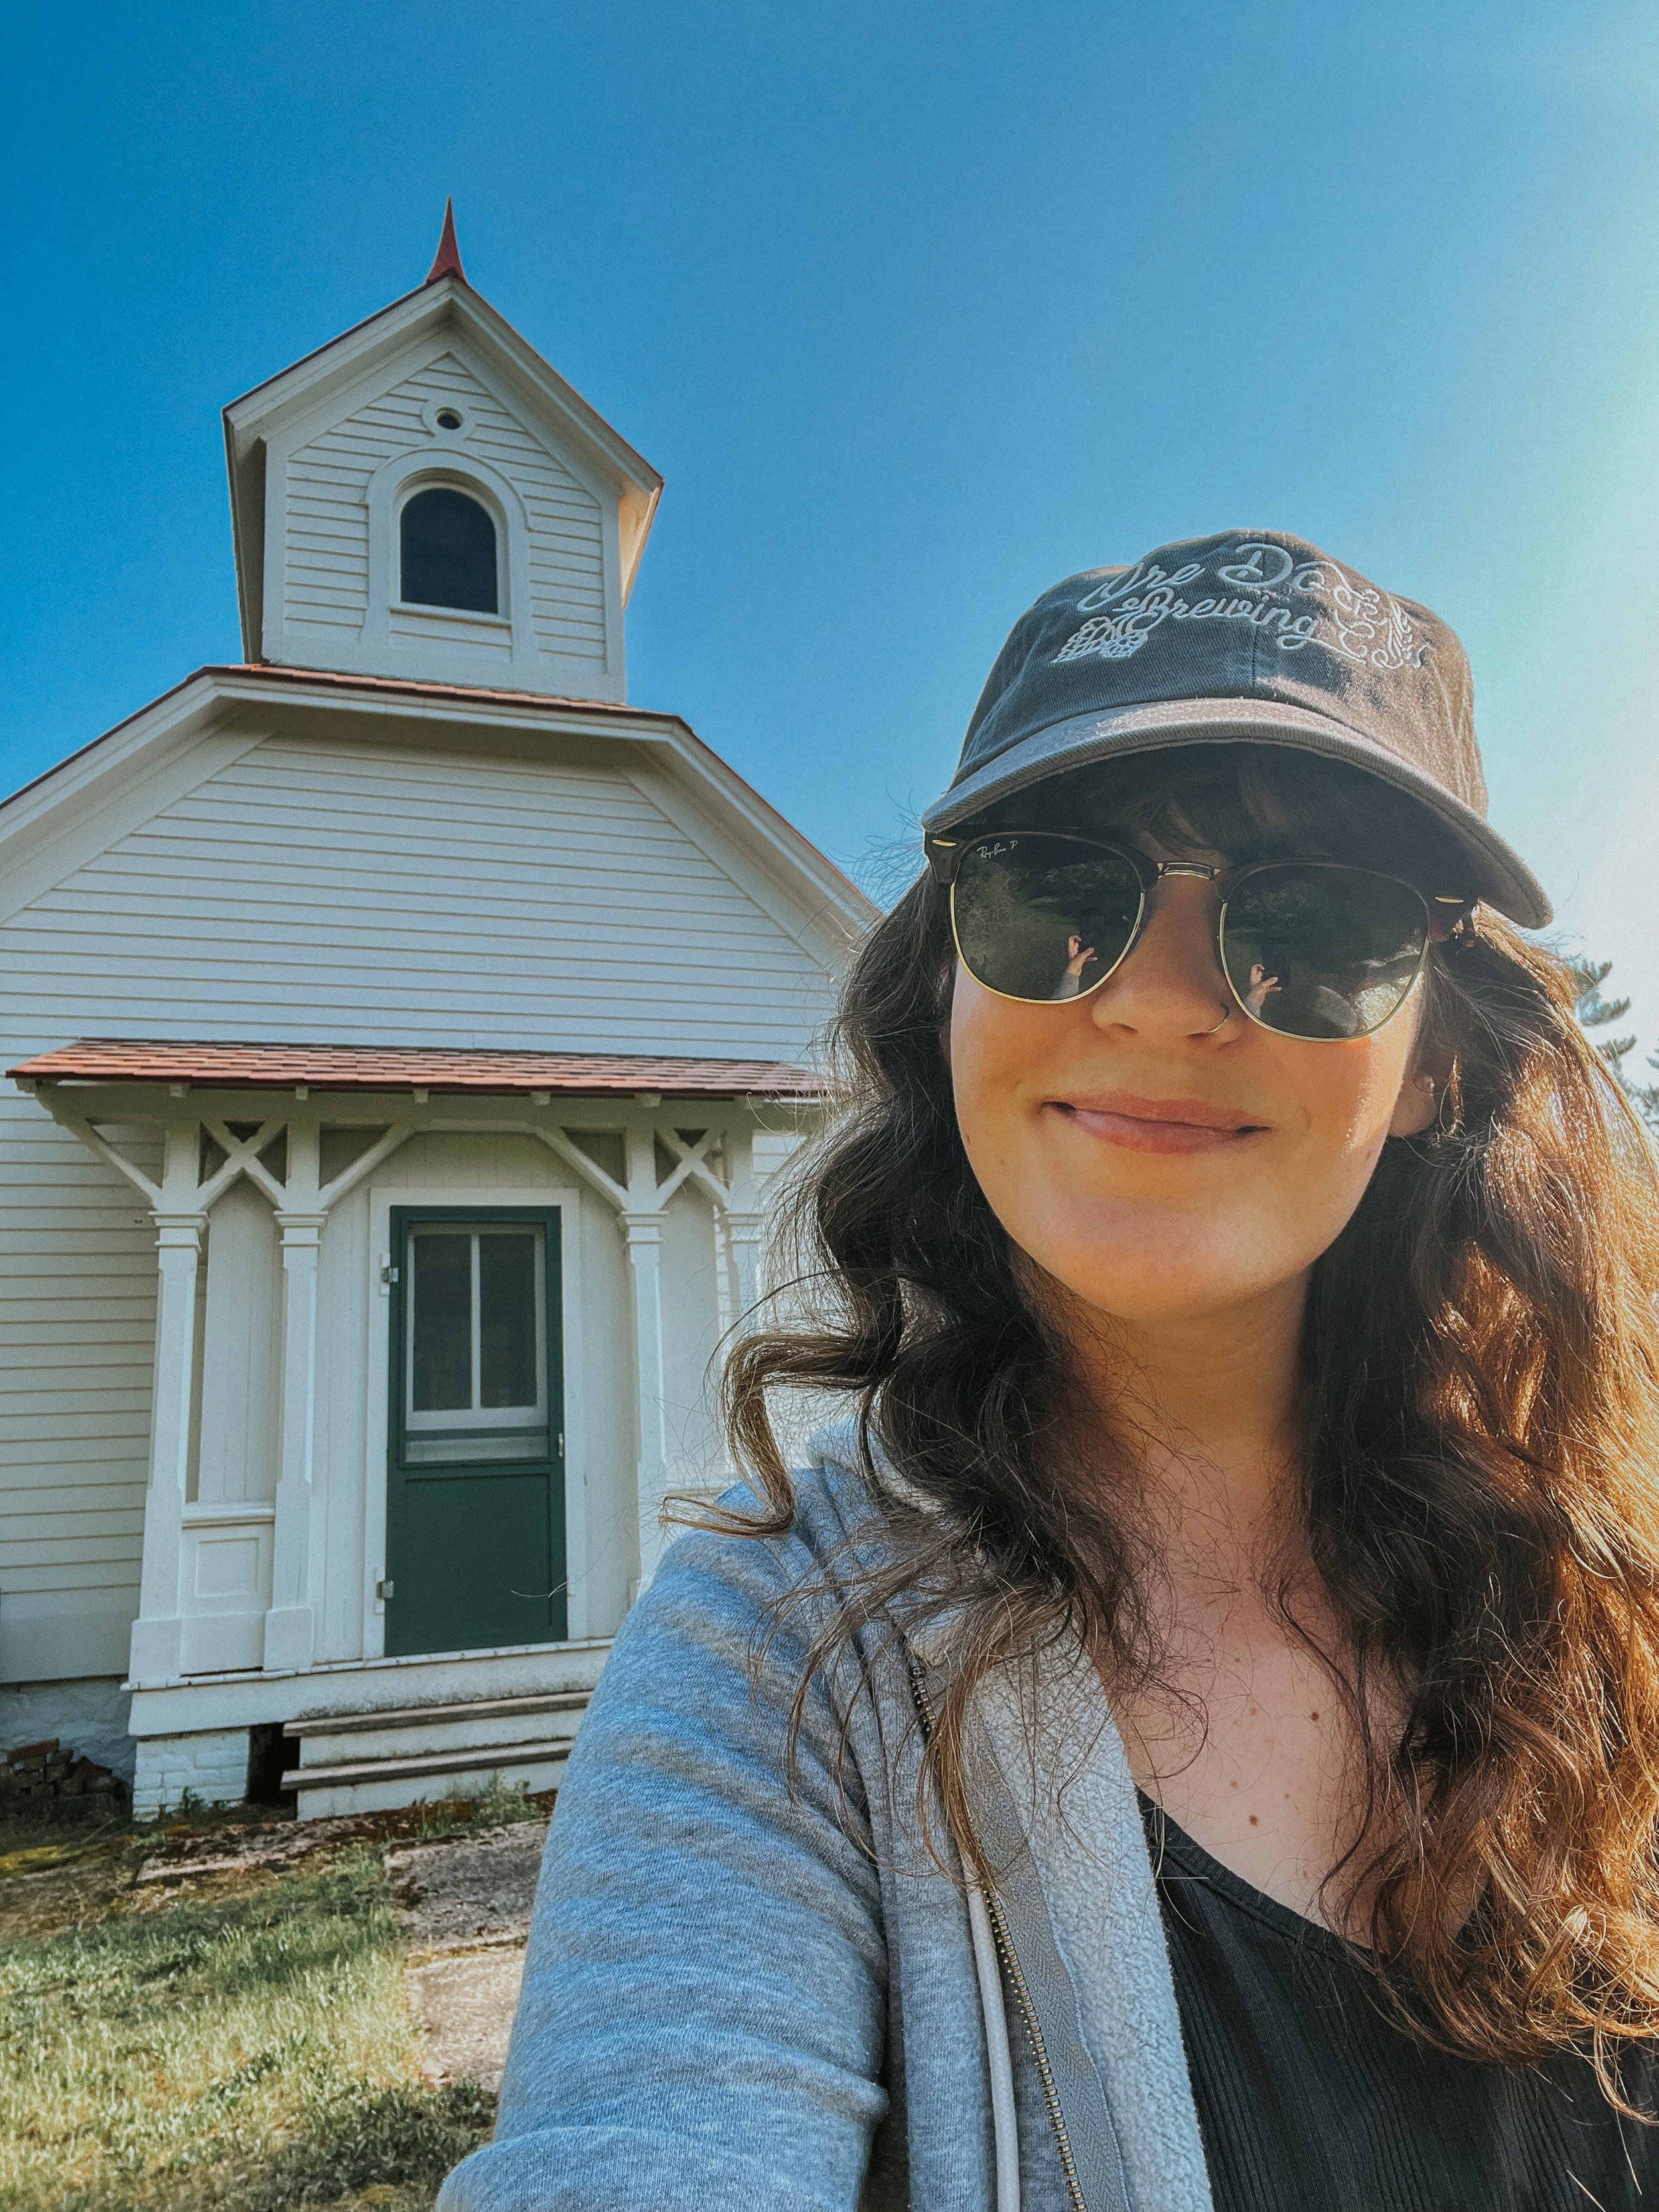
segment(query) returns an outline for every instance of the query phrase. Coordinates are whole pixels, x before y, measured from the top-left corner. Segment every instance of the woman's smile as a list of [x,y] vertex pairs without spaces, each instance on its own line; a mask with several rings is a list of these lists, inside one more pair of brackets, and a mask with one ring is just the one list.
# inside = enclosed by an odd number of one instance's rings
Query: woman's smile
[[1060,1115],[1080,1133],[1127,1150],[1154,1153],[1210,1152],[1231,1148],[1267,1133],[1267,1124],[1240,1109],[1217,1105],[1194,1097],[1155,1098],[1115,1091],[1078,1093],[1044,1101],[1043,1113]]

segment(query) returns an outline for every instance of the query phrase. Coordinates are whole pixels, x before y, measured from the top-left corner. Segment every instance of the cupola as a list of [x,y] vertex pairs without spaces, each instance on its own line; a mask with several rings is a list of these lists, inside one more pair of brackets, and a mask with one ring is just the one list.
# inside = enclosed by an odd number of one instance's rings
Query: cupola
[[625,695],[623,615],[663,480],[472,287],[462,265],[450,206],[432,269],[422,286],[233,403],[224,412],[245,655],[251,661],[619,702]]

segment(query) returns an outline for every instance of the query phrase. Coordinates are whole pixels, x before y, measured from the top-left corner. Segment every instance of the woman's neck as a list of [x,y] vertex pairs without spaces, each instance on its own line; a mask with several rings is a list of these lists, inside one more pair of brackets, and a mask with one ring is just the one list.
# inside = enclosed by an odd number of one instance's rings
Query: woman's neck
[[[1138,1526],[1157,1560],[1142,1589],[1156,1644],[1150,1674],[1124,1676],[1103,1656],[1106,1685],[1134,1780],[1218,1858],[1280,1902],[1317,1919],[1342,1906],[1323,1898],[1323,1880],[1358,1839],[1364,1823],[1361,1750],[1341,1656],[1345,1636],[1309,1558],[1297,1502],[1299,1449],[1297,1366],[1306,1284],[1298,1282],[1242,1308],[1174,1323],[1132,1325],[1096,1315],[1063,1316],[1060,1324],[1111,1457],[1117,1510]],[[1380,1697],[1373,1719],[1386,1730],[1395,1716]]]
[[1202,1544],[1206,1529],[1229,1549],[1241,1544],[1252,1552],[1269,1527],[1282,1524],[1285,1481],[1297,1456],[1298,1347],[1306,1296],[1304,1277],[1224,1312],[1148,1322],[1076,1310],[1060,1317],[1072,1345],[1085,1400],[1101,1409],[1103,1428],[1130,1448],[1140,1490],[1152,1520]]

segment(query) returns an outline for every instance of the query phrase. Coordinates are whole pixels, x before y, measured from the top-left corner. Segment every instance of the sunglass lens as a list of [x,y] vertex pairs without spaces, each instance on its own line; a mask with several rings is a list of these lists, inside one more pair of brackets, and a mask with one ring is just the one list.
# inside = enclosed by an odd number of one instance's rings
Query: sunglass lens
[[1420,969],[1427,935],[1426,911],[1420,896],[1408,885],[1362,869],[1337,865],[1286,863],[1255,870],[1239,884],[1227,902],[1222,932],[1222,957],[1231,986],[1251,1014],[1267,1028],[1299,1038],[1331,1040],[1361,1036],[1376,1030],[1404,1004]]
[[1140,884],[1133,866],[1125,855],[1060,836],[1012,832],[979,838],[964,852],[952,891],[952,921],[960,957],[975,981],[1006,997],[1042,1002],[1066,1000],[1087,992],[1117,963],[1133,935],[1141,908]]

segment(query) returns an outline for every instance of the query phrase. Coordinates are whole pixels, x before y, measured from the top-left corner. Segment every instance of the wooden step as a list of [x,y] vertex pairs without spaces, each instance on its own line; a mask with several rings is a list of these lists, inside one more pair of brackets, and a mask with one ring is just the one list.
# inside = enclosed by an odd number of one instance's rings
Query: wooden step
[[317,1714],[284,1723],[283,1735],[289,1738],[342,1734],[475,1719],[483,1720],[562,1711],[580,1711],[590,1702],[591,1690],[537,1693],[495,1699],[459,1700],[445,1705],[367,1711],[334,1715]]
[[549,1741],[495,1746],[483,1746],[402,1758],[392,1757],[358,1762],[300,1766],[283,1772],[281,1786],[284,1791],[346,1787],[365,1783],[411,1780],[437,1775],[487,1771],[499,1768],[568,1759],[573,1741],[563,1737]]

